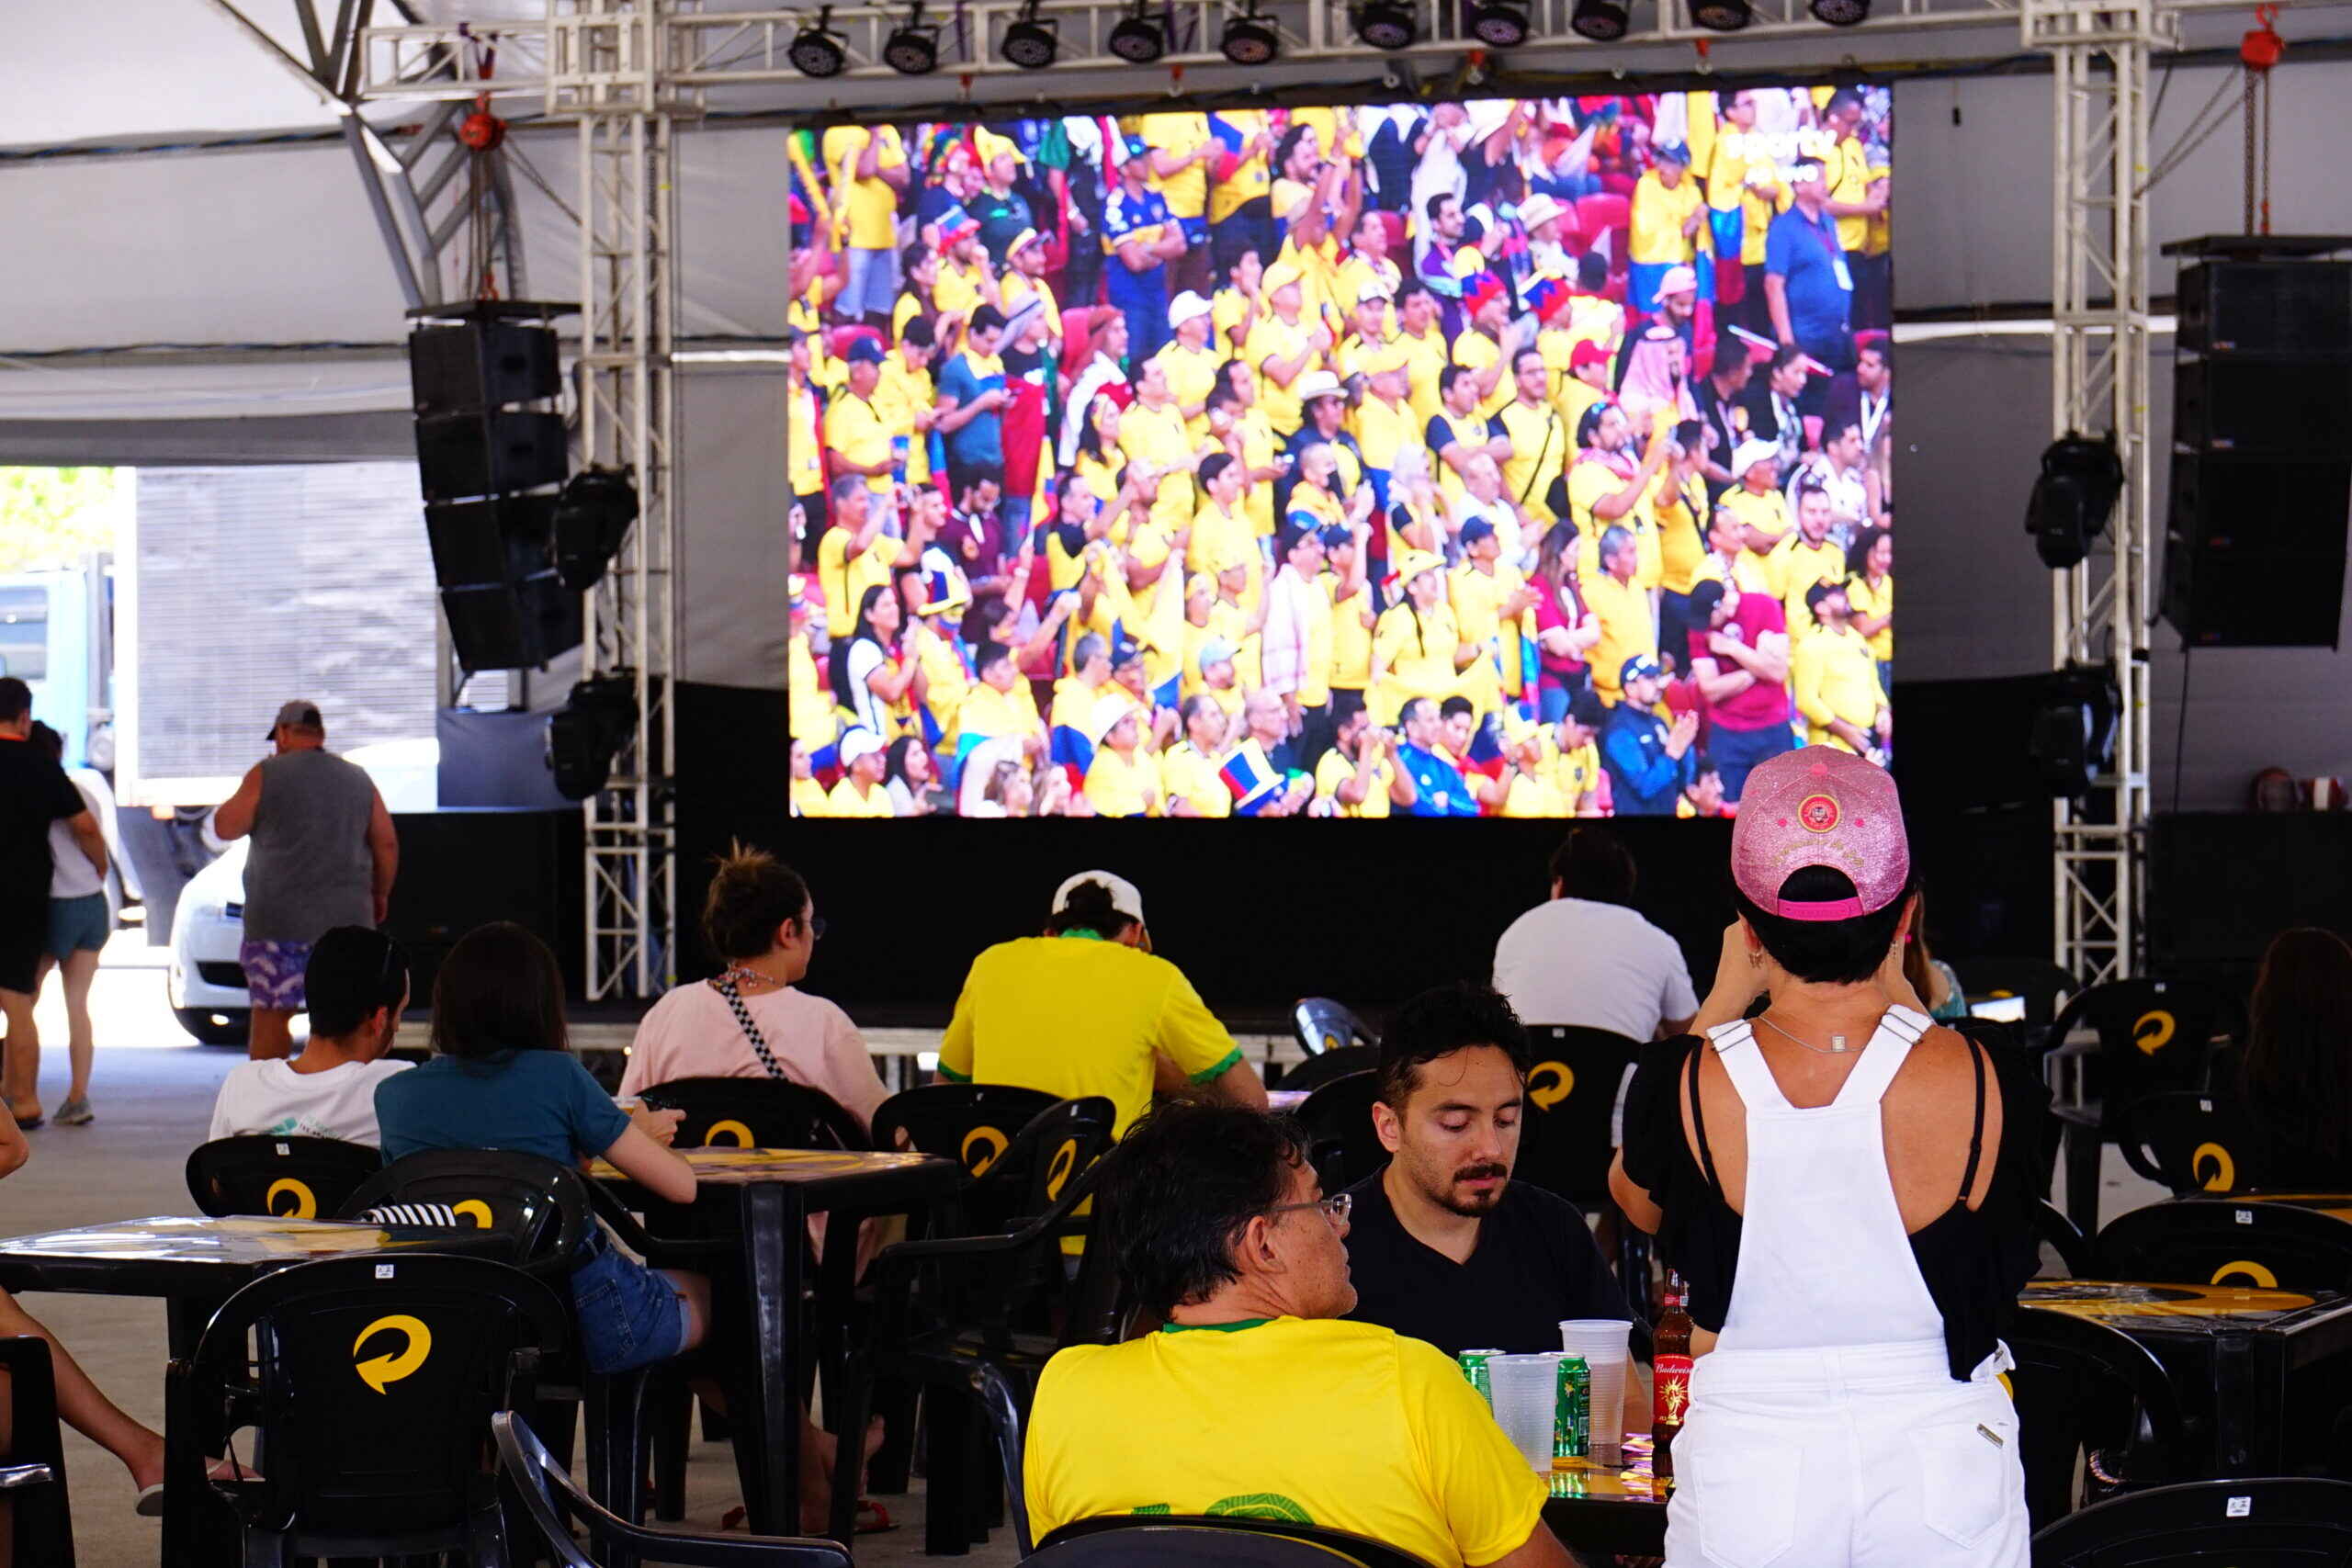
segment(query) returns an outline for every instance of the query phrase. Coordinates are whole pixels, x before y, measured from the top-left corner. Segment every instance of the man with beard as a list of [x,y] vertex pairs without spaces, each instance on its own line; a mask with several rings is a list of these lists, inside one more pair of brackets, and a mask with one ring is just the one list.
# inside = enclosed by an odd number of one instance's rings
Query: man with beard
[[[1431,1344],[1452,1356],[1474,1348],[1533,1353],[1558,1348],[1561,1320],[1629,1317],[1627,1304],[1578,1210],[1561,1197],[1511,1179],[1520,1142],[1531,1053],[1524,1031],[1508,1001],[1490,987],[1462,982],[1424,992],[1402,1006],[1383,1040],[1373,1123],[1391,1163],[1353,1187],[1348,1252],[1358,1301],[1348,1315]],[[1647,1429],[1650,1403],[1638,1377],[1627,1378],[1623,1414],[1627,1430]]]

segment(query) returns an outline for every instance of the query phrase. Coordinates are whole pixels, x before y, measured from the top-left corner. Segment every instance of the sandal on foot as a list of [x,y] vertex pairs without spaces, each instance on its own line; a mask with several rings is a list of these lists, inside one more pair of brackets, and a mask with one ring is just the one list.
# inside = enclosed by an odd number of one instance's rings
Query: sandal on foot
[[863,1497],[858,1500],[854,1532],[860,1536],[889,1532],[896,1528],[887,1508],[878,1501]]

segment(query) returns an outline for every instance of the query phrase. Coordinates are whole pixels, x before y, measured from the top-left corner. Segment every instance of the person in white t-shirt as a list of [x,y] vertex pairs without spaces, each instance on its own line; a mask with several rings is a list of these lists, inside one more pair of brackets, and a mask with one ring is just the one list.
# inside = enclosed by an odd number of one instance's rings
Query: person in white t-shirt
[[374,1097],[379,1085],[413,1064],[387,1058],[411,993],[407,957],[390,938],[372,929],[345,925],[327,931],[312,947],[304,979],[312,1033],[297,1058],[251,1060],[232,1069],[220,1089],[209,1134],[214,1139],[246,1134],[327,1137],[375,1146],[380,1143]]
[[702,915],[706,938],[727,969],[708,981],[678,987],[658,1000],[639,1026],[620,1088],[625,1099],[668,1081],[692,1077],[778,1077],[823,1091],[865,1126],[889,1092],[877,1074],[860,1032],[836,1004],[795,988],[808,972],[823,922],[815,916],[809,890],[800,875],[763,852],[738,847],[719,863]]
[[1578,827],[1553,856],[1551,900],[1520,916],[1498,941],[1492,981],[1526,1024],[1576,1026],[1607,1030],[1640,1043],[1682,1033],[1698,1009],[1684,957],[1674,940],[1629,907],[1636,879],[1633,857],[1617,839],[1600,827]]

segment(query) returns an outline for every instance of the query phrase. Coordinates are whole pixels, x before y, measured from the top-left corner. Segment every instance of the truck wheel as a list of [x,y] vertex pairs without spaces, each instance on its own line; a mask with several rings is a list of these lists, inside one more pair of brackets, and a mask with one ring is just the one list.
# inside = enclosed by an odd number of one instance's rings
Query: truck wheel
[[178,1008],[173,1010],[176,1020],[184,1030],[200,1043],[217,1046],[243,1046],[248,1043],[251,1012],[245,1009],[218,1010]]

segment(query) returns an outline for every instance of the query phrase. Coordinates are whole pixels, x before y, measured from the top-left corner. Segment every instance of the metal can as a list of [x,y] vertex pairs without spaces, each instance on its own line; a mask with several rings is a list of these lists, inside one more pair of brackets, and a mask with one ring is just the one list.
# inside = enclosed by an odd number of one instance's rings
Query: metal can
[[1466,1350],[1461,1353],[1457,1359],[1466,1379],[1492,1409],[1492,1392],[1487,1362],[1489,1357],[1505,1353],[1498,1349],[1486,1348]]
[[1554,1454],[1556,1461],[1587,1459],[1590,1450],[1589,1371],[1586,1360],[1578,1355],[1562,1354],[1557,1363]]

